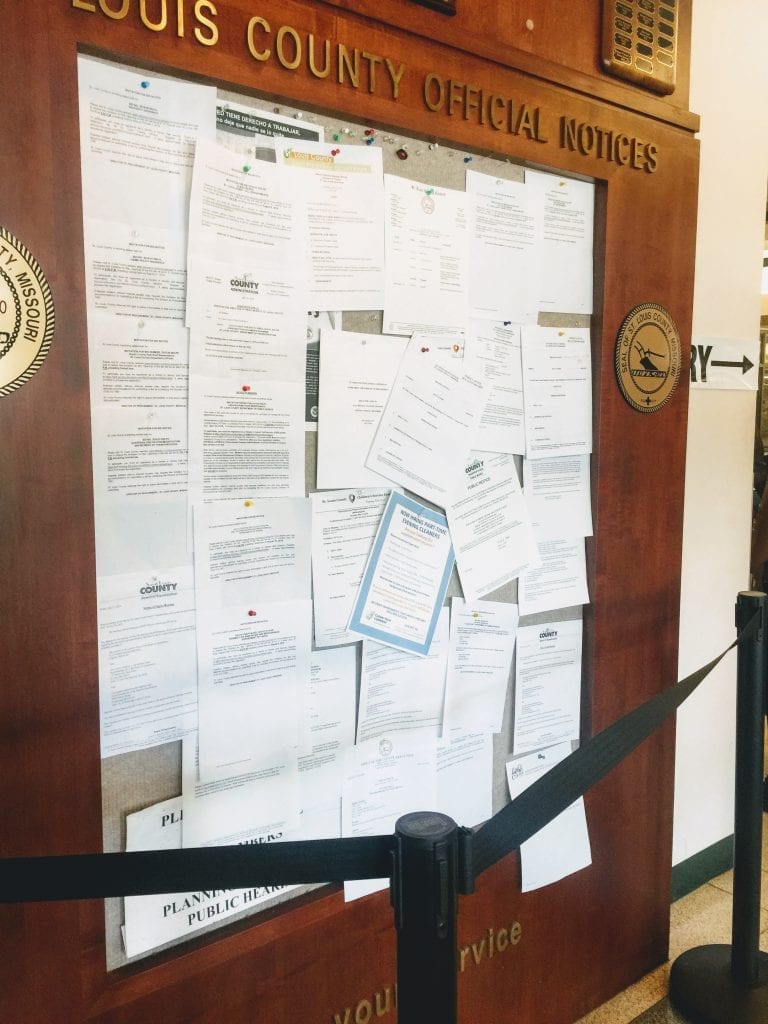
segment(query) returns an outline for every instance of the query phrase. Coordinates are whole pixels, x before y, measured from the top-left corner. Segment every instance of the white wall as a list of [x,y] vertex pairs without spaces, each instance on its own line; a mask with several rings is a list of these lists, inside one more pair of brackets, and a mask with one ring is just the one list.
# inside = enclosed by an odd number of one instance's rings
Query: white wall
[[[690,108],[701,115],[701,163],[693,322],[693,335],[757,339],[760,314],[760,289],[768,164],[768,4],[761,0],[694,0]],[[690,396],[684,522],[679,666],[681,677],[703,664],[726,647],[734,637],[734,604],[738,591],[749,588],[749,555],[755,392],[692,390]],[[673,845],[673,862],[677,864],[733,832],[733,765],[735,654],[730,654],[678,714]]]

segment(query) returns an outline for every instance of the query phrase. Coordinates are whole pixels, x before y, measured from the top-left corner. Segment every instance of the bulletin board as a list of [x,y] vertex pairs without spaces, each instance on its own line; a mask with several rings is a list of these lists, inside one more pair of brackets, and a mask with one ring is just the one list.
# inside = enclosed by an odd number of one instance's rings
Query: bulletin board
[[[323,126],[326,140],[340,139],[344,144],[373,145],[382,149],[384,172],[421,183],[463,191],[467,169],[513,181],[524,181],[525,168],[520,162],[472,149],[456,147],[432,137],[428,139],[387,129],[373,130],[366,123],[290,104],[278,97],[246,95],[219,88],[216,102],[273,113],[293,119],[299,127]],[[176,742],[103,758],[102,781],[104,848],[108,853],[125,850],[125,816],[181,794],[181,744]],[[185,938],[162,944],[129,959],[125,954],[122,935],[124,920],[122,899],[105,900],[108,969],[113,970],[249,917],[253,919],[316,888],[302,885],[214,924],[199,927]],[[492,802],[494,813],[510,801],[505,766],[512,753],[515,664],[514,657],[510,669],[502,730],[494,735]],[[340,329],[367,334],[382,334],[382,310],[344,312]],[[582,619],[581,605],[520,616],[519,626]],[[539,312],[539,326],[589,328],[591,318],[588,314]],[[305,479],[307,494],[316,490],[317,430],[305,434]],[[216,142],[241,154],[244,159],[255,157],[256,151],[246,133],[235,135],[219,130]],[[511,603],[517,602],[517,579],[484,596],[484,600]],[[449,606],[452,596],[463,596],[455,564],[444,602]],[[358,697],[360,685],[360,642],[356,647]],[[522,456],[516,456],[517,473],[522,481]],[[481,822],[458,822],[473,827]],[[419,501],[425,500],[406,490]]]
[[[586,546],[590,603],[585,606],[581,738],[592,736],[676,679],[687,400],[687,353],[691,330],[698,166],[697,117],[688,111],[685,47],[690,37],[690,2],[676,4],[681,24],[678,90],[664,99],[603,76],[598,59],[600,10],[593,4],[458,4],[452,19],[406,0],[262,0],[191,0],[168,4],[122,0],[36,0],[4,10],[0,48],[7,96],[0,108],[1,227],[27,249],[46,276],[55,312],[54,340],[32,374],[0,399],[0,564],[8,586],[3,604],[5,685],[0,690],[0,804],[2,856],[54,855],[123,849],[125,815],[179,792],[178,743],[100,760],[91,426],[77,71],[79,53],[187,81],[215,84],[224,98],[315,119],[329,130],[374,131],[388,172],[460,189],[466,167],[515,179],[531,167],[595,183],[593,316],[545,323],[589,327],[592,341],[592,507],[595,536]],[[121,902],[95,900],[0,907],[0,1016],[5,1020],[121,1024],[142,1019],[178,1024],[278,1020],[286,1024],[394,1020],[395,943],[391,908],[384,892],[346,905],[337,887],[322,887],[169,949],[126,964],[120,946]],[[675,726],[666,724],[586,796],[593,866],[534,893],[521,893],[519,856],[512,854],[487,871],[459,908],[459,1012],[462,1022],[512,1017],[522,1024],[569,1024],[665,960],[667,954]],[[677,389],[662,409],[646,415],[625,402],[614,373],[617,335],[629,311],[647,301],[663,306],[678,325],[683,356]],[[398,96],[382,75],[373,89],[313,72],[305,60],[309,36],[332,53],[359,51],[404,67]],[[528,135],[484,116],[479,96],[540,118]],[[506,800],[502,768],[511,724],[508,713],[496,755],[496,806]],[[346,316],[342,328],[377,333],[378,322]]]

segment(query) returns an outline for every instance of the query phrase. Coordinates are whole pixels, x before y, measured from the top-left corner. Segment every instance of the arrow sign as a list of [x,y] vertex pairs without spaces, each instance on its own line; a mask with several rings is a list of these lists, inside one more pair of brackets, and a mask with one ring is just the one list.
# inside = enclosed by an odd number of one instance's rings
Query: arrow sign
[[696,337],[692,341],[691,351],[690,380],[692,389],[756,390],[758,385],[759,361],[759,339],[737,339],[714,337]]
[[730,367],[742,367],[742,373],[747,373],[754,365],[745,354],[742,361],[716,360],[712,360],[711,366]]

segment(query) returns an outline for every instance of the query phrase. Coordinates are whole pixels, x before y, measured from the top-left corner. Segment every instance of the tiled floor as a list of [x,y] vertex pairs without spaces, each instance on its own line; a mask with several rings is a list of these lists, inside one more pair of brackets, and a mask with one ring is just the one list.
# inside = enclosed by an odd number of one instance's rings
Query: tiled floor
[[[577,1024],[688,1024],[687,1020],[671,1007],[667,998],[669,972],[672,961],[688,949],[701,945],[731,942],[731,910],[732,872],[727,872],[672,904],[671,912],[670,935],[670,960],[604,1005],[582,1018]],[[761,908],[761,950],[768,950],[768,840],[765,828],[763,843],[763,865]],[[768,823],[768,816],[763,820]]]

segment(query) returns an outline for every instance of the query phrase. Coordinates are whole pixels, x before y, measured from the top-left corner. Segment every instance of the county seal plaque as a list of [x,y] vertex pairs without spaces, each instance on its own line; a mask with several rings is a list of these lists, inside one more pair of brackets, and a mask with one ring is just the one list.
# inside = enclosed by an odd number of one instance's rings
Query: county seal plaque
[[617,336],[615,361],[618,381],[623,396],[632,407],[641,412],[655,412],[664,406],[673,394],[679,378],[681,363],[681,348],[678,330],[671,316],[660,304],[644,303],[633,308],[625,318]]
[[0,225],[0,396],[7,395],[30,379],[45,359],[51,342],[54,326],[54,309],[50,289],[39,265],[28,249],[9,232]]

